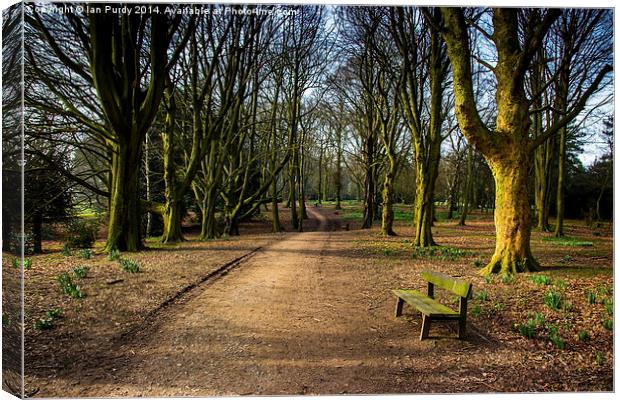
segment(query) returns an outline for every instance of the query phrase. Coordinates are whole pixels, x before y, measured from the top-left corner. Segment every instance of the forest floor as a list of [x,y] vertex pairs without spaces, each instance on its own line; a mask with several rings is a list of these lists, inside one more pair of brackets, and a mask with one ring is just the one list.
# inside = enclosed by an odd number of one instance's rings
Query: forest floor
[[[309,207],[304,233],[287,233],[270,235],[267,217],[242,226],[240,237],[202,242],[191,240],[171,247],[149,242],[150,249],[130,256],[140,264],[140,273],[129,274],[96,250],[91,259],[63,255],[57,249],[32,258],[32,268],[26,271],[26,394],[34,397],[181,396],[311,394],[602,391],[613,391],[613,331],[603,326],[603,321],[613,321],[613,240],[610,229],[593,231],[574,220],[567,226],[568,239],[552,240],[549,234],[534,232],[532,248],[545,270],[511,279],[485,279],[477,274],[480,264],[492,254],[494,243],[492,215],[477,214],[462,228],[453,221],[440,221],[434,229],[435,240],[442,246],[433,251],[419,252],[410,245],[413,229],[405,221],[396,224],[397,237],[380,238],[378,229],[360,230],[356,205],[337,212],[332,206]],[[454,325],[437,323],[431,326],[431,339],[419,341],[421,317],[408,307],[400,319],[393,316],[395,300],[390,290],[398,287],[425,288],[419,273],[427,268],[472,281],[475,297],[470,303],[466,339],[457,340]],[[74,278],[87,297],[74,300],[60,291],[56,277],[82,264],[89,267],[86,277]],[[51,309],[63,308],[64,316],[54,319],[51,329],[35,329],[33,325]],[[3,259],[4,287],[15,281],[19,271],[10,266],[10,256]],[[549,308],[544,299],[552,292],[561,298],[558,309]],[[523,336],[521,326],[528,323],[535,335],[531,340]],[[453,296],[445,295],[441,301],[455,305]],[[10,316],[3,316],[3,326],[11,326]]]

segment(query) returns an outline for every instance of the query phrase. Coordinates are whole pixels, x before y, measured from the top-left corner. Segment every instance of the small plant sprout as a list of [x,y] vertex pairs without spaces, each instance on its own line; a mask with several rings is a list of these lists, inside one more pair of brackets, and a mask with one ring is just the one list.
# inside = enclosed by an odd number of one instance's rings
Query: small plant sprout
[[611,331],[612,329],[613,331],[613,320],[611,319],[606,319],[602,321],[602,326],[606,329]]
[[565,290],[567,285],[565,281],[561,279],[557,279],[555,282],[555,286],[559,287],[557,288],[563,291]]
[[33,326],[35,330],[49,330],[53,328],[54,327],[53,320],[52,318],[46,317],[47,318],[42,318],[36,321]]
[[73,269],[73,272],[76,278],[80,279],[86,277],[87,274],[89,270],[89,267],[87,266],[78,266]]
[[67,273],[63,273],[57,277],[57,281],[58,281],[62,291],[66,294],[73,298],[78,299],[84,298],[85,294],[81,291],[80,287],[73,282],[71,275]]
[[71,254],[71,250],[68,244],[64,244],[63,247],[62,251],[61,249],[61,254],[64,256],[70,256]]
[[480,291],[476,293],[476,299],[482,301],[488,301],[489,297],[488,292],[484,291]]
[[540,286],[541,285],[546,285],[544,286],[550,285],[552,281],[551,280],[550,278],[544,275],[532,275],[532,277],[531,278],[534,283]]
[[490,275],[485,275],[484,277],[485,283],[489,284],[493,284],[494,282],[493,277]]
[[476,268],[481,268],[483,266],[483,262],[479,259],[478,259],[473,262],[473,263]]
[[138,263],[135,260],[127,258],[121,258],[119,261],[121,266],[124,271],[131,273],[135,273],[139,272],[140,268]]
[[547,327],[548,331],[548,337],[551,342],[555,345],[555,347],[561,350],[565,349],[565,343],[563,339],[561,337],[558,332],[558,328],[554,325],[549,324]]
[[81,249],[79,252],[79,257],[84,259],[88,259],[92,258],[92,251],[89,249]]
[[20,259],[18,258],[13,258],[11,264],[13,268],[20,268]]
[[64,315],[64,310],[61,308],[57,307],[50,310],[46,313],[46,316],[49,318],[55,319],[62,318]]
[[537,327],[535,323],[534,323],[532,319],[529,319],[526,324],[523,324],[519,326],[519,331],[521,335],[529,339],[532,339],[536,337],[536,331]]
[[586,299],[589,305],[590,304],[595,304],[597,301],[597,297],[595,293],[589,290],[586,293]]
[[116,249],[112,249],[109,253],[108,256],[108,258],[110,261],[114,261],[120,259],[121,255],[120,251]]
[[609,298],[605,299],[604,299],[603,303],[606,311],[609,316],[613,316],[614,310],[613,299]]
[[506,284],[510,284],[514,282],[515,278],[516,279],[514,274],[504,274],[502,277],[502,283]]
[[602,352],[596,352],[595,359],[595,361],[598,366],[602,366],[605,362],[605,358]]
[[554,310],[558,310],[561,308],[562,302],[562,298],[560,294],[556,292],[552,291],[550,291],[545,294],[544,299],[544,303],[550,308]]
[[31,269],[32,265],[32,259],[28,258],[26,259],[24,259],[24,268],[28,270]]
[[480,316],[482,312],[481,306],[476,304],[472,309],[472,315],[476,317]]
[[578,332],[578,339],[583,342],[590,340],[590,336],[588,332],[583,330]]

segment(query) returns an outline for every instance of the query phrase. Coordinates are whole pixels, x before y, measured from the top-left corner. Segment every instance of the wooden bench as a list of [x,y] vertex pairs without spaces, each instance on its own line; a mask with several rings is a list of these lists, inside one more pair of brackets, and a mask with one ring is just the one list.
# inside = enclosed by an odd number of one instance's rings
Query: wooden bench
[[[402,313],[404,303],[411,305],[421,312],[423,316],[422,328],[420,336],[420,341],[428,337],[431,321],[450,321],[455,320],[459,322],[458,337],[461,340],[464,336],[466,327],[467,305],[467,301],[471,294],[472,285],[464,280],[456,279],[442,273],[429,271],[422,271],[422,278],[428,282],[428,290],[426,295],[415,290],[411,289],[396,289],[392,291],[397,297],[396,309],[395,313],[398,318]],[[435,285],[441,288],[460,296],[458,312],[434,300],[434,289]]]

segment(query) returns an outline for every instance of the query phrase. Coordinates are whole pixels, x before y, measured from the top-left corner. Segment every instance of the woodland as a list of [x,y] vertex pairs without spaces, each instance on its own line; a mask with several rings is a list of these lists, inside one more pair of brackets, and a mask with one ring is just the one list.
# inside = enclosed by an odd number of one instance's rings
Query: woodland
[[[3,11],[3,64],[2,205],[4,342],[16,344],[15,321],[25,312],[27,395],[55,396],[272,394],[586,390],[613,390],[613,248],[614,34],[612,9],[397,7],[393,6],[126,4],[124,9],[97,5],[24,3]],[[175,333],[202,321],[197,310],[209,315],[219,338],[242,332],[191,299],[217,297],[220,283],[259,310],[263,305],[243,294],[271,277],[291,280],[288,296],[311,299],[317,277],[332,291],[319,297],[346,315],[354,315],[355,305],[368,301],[368,312],[355,323],[307,300],[302,308],[318,323],[334,318],[325,332],[341,323],[350,338],[363,326],[374,326],[397,345],[381,347],[373,336],[357,338],[383,357],[402,357],[412,347],[430,357],[438,346],[446,369],[471,347],[477,364],[490,366],[490,374],[455,385],[438,370],[415,386],[410,378],[348,389],[311,377],[302,388],[282,378],[282,388],[265,386],[255,373],[256,392],[242,386],[246,370],[225,369],[240,387],[191,389],[193,368],[168,383],[168,361],[154,361],[150,369],[116,386],[91,386],[110,377],[102,372],[67,386],[75,377],[59,367],[71,363],[74,372],[118,367],[128,345],[155,340],[153,348],[164,349]],[[476,301],[472,345],[442,338],[435,346],[399,342],[411,328],[392,320],[390,289],[418,284],[421,268],[438,270],[473,281]],[[529,354],[542,359],[551,372],[541,381],[530,371],[513,387],[503,361],[528,370]],[[273,314],[271,332],[288,317],[282,292],[262,311]],[[18,310],[18,265],[26,276],[26,310]],[[397,376],[414,376],[421,359],[403,360]],[[5,371],[18,369],[17,355],[4,350]],[[238,265],[233,272],[210,284],[220,265]],[[365,359],[358,366],[370,377],[382,368]],[[325,351],[330,339],[316,336],[308,347]],[[536,296],[540,298],[538,318],[524,302]],[[261,325],[248,314],[239,314],[238,324]],[[18,385],[4,378],[5,391],[19,392]],[[300,382],[308,371],[292,369]],[[200,353],[205,364],[219,358]],[[323,256],[323,271],[311,260]],[[489,295],[498,297],[493,306],[484,303]],[[353,382],[357,377],[347,374],[339,382]],[[557,357],[567,342],[572,351]],[[162,337],[151,340],[149,328]],[[547,300],[550,292],[564,300]],[[67,349],[53,353],[59,342]],[[521,350],[504,348],[518,342]]]

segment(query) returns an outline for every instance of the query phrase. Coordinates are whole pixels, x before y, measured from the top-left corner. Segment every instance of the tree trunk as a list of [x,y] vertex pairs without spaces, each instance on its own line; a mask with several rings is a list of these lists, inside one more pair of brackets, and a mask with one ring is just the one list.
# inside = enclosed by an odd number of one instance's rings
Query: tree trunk
[[495,205],[496,247],[490,263],[479,272],[484,275],[493,273],[510,274],[539,270],[539,263],[533,258],[530,247],[531,225],[531,215],[529,203],[529,181],[528,166],[531,162],[527,146],[512,146],[508,144],[505,148],[502,156],[488,161],[494,177],[496,188]]
[[271,187],[272,207],[271,212],[272,210],[272,232],[276,233],[282,231],[282,227],[280,222],[279,215],[277,195],[277,178],[275,178],[272,183]]
[[473,183],[473,148],[470,144],[468,147],[467,169],[466,182],[464,191],[463,202],[463,206],[461,214],[458,225],[460,226],[464,226],[469,209],[469,205]]
[[374,158],[374,135],[369,135],[365,139],[365,168],[366,170],[364,188],[364,219],[361,229],[371,229],[375,215],[374,213],[376,208],[375,199],[375,195],[376,187],[375,189]]
[[106,248],[108,252],[115,249],[121,251],[139,251],[143,246],[140,231],[140,201],[138,193],[138,177],[140,168],[140,148],[139,144],[126,143],[121,141],[118,146],[118,150],[112,155],[112,177],[108,231]]
[[560,132],[558,159],[558,176],[556,198],[556,224],[554,234],[555,237],[560,237],[564,236],[563,226],[564,222],[564,189],[565,183],[564,183],[566,171],[566,153],[565,149],[566,145],[566,128],[562,128]]
[[428,247],[436,245],[432,236],[432,232],[431,228],[433,224],[433,206],[432,202],[433,192],[428,188],[429,184],[429,179],[428,175],[420,172],[421,166],[418,166],[418,172],[416,175],[416,194],[414,206],[414,218],[415,234],[414,245],[420,247]]
[[336,200],[336,207],[335,205],[336,210],[340,210],[341,208],[342,175],[342,130],[338,127],[337,138],[337,149],[336,169],[335,178]]
[[396,173],[396,160],[392,157],[388,157],[388,164],[383,187],[383,201],[382,218],[381,233],[385,236],[397,236],[393,229],[394,216],[393,205],[393,201],[394,191],[393,186]]
[[42,253],[42,212],[39,210],[34,213],[32,223],[33,245],[33,250],[36,255]]

